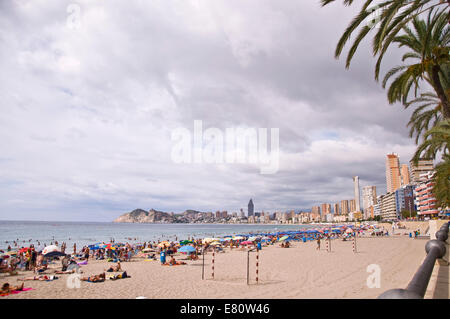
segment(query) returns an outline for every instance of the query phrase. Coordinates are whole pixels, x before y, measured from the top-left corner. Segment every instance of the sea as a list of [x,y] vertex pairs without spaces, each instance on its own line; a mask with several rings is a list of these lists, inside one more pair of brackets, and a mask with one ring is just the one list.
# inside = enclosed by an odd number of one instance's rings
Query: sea
[[78,247],[104,242],[108,244],[112,239],[117,243],[136,243],[165,240],[173,241],[191,238],[222,237],[229,235],[235,235],[257,233],[267,233],[287,231],[294,231],[312,227],[312,225],[280,224],[151,224],[129,223],[95,222],[60,222],[38,221],[0,221],[0,249],[4,250],[10,245],[14,249],[13,241],[17,241],[17,247],[26,247],[33,243],[38,248],[42,248],[56,241],[60,244],[64,241],[69,249],[75,242]]

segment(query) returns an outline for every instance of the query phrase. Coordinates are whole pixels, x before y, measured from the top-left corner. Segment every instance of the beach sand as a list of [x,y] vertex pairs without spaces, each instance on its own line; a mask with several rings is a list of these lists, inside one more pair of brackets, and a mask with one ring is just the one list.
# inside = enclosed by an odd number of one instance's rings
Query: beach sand
[[[50,282],[36,281],[25,281],[25,287],[32,287],[33,290],[0,298],[134,298],[141,296],[148,298],[194,298],[198,299],[221,298],[375,298],[386,290],[394,288],[405,288],[425,256],[425,240],[416,240],[403,236],[390,237],[357,238],[357,253],[352,253],[352,241],[332,240],[332,252],[327,252],[323,240],[321,251],[316,251],[316,242],[292,242],[291,248],[282,248],[277,245],[265,247],[259,252],[259,284],[255,282],[255,265],[256,253],[250,253],[250,286],[246,283],[247,265],[247,251],[226,248],[224,253],[215,253],[215,279],[211,280],[211,252],[205,255],[205,276],[206,280],[202,280],[202,260],[194,261],[187,261],[187,265],[177,266],[161,266],[159,261],[143,261],[137,258],[130,262],[123,262],[122,267],[132,277],[115,281],[109,280],[102,283],[80,282],[80,288],[67,288],[67,275],[59,275],[59,279]],[[369,264],[379,265],[381,272],[380,288],[368,288],[366,279],[372,274],[366,271]],[[88,265],[82,267],[83,272],[82,276],[99,274],[112,264],[105,261],[90,261]],[[15,285],[20,276],[5,277],[1,274],[0,283],[8,282]],[[54,267],[60,268],[59,261]],[[177,260],[185,257],[180,255]]]

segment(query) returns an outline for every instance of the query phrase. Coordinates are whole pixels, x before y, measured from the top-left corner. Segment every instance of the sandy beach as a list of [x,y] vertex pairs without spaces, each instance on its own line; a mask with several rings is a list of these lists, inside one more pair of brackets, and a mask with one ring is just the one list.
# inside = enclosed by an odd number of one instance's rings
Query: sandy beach
[[[332,252],[326,252],[324,241],[320,251],[316,250],[316,242],[292,242],[291,248],[282,248],[277,245],[263,247],[259,254],[259,284],[255,282],[255,267],[256,253],[250,253],[250,286],[246,283],[247,265],[247,252],[243,250],[226,248],[224,253],[215,253],[215,279],[211,279],[211,252],[205,255],[205,276],[206,280],[202,280],[202,260],[188,261],[186,265],[174,266],[161,266],[160,261],[144,261],[136,257],[129,262],[123,262],[122,267],[132,277],[114,281],[110,280],[100,283],[80,282],[80,288],[68,288],[67,279],[70,275],[58,275],[59,279],[50,282],[40,281],[26,281],[25,286],[34,289],[1,298],[135,298],[141,296],[148,298],[196,298],[200,299],[219,298],[374,298],[388,289],[405,288],[425,256],[424,247],[426,240],[411,239],[405,235],[391,237],[357,238],[357,253],[352,253],[352,241],[332,240]],[[366,271],[369,264],[379,265],[381,272],[381,288],[368,288],[366,279],[372,274]],[[86,266],[82,266],[83,276],[98,274],[114,263],[91,260]],[[16,279],[24,276],[22,272],[17,276],[0,275],[0,283],[8,282],[14,285],[21,283]],[[50,267],[60,269],[60,261]],[[179,255],[176,260],[181,260],[185,256]],[[26,276],[32,275],[27,271]]]

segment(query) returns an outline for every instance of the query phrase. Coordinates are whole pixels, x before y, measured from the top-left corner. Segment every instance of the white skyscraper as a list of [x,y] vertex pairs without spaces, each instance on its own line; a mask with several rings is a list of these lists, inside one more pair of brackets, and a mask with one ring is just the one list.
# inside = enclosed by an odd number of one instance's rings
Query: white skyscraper
[[364,215],[367,219],[370,208],[370,207],[375,205],[377,202],[376,186],[366,186],[362,188],[363,205]]
[[354,185],[355,204],[356,204],[355,210],[356,212],[360,212],[360,199],[359,182],[359,178],[358,176],[355,176],[353,177]]

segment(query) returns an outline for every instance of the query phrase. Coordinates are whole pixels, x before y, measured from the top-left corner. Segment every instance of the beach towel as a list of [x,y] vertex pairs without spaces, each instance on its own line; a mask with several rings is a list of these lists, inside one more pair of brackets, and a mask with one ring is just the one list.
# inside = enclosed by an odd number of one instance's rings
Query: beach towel
[[0,296],[7,296],[11,294],[17,294],[22,292],[27,291],[33,290],[33,288],[23,288],[23,290],[16,291],[12,291],[9,293],[4,293],[0,294]]
[[79,265],[87,265],[88,263],[88,262],[86,259],[85,261],[77,263]]

